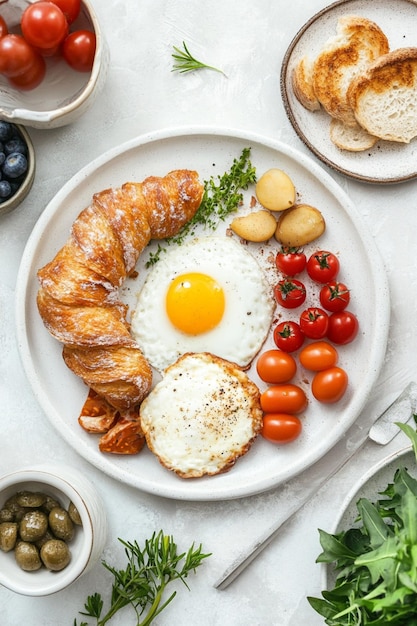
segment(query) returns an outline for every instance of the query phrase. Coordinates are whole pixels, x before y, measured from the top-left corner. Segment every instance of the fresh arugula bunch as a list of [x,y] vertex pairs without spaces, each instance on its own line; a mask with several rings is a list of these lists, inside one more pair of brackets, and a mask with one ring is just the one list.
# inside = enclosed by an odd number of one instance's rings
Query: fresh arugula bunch
[[[81,615],[94,618],[96,626],[103,626],[111,620],[113,616],[126,606],[130,606],[133,610],[136,617],[136,626],[149,626],[157,615],[171,602],[176,595],[175,591],[165,600],[164,593],[168,584],[179,579],[189,588],[185,580],[190,572],[195,571],[202,561],[210,555],[202,553],[202,545],[195,549],[194,542],[186,553],[178,553],[177,546],[173,540],[172,536],[165,535],[161,530],[145,542],[144,548],[140,547],[136,541],[132,543],[119,539],[123,546],[128,560],[125,569],[117,569],[103,561],[103,566],[114,576],[108,610],[103,614],[104,602],[101,594],[96,592],[88,597],[84,606],[84,611],[80,611]],[[88,626],[88,622],[78,623],[75,618],[73,626]]]
[[[182,228],[178,234],[164,240],[166,245],[174,244],[181,245],[187,237],[195,234],[195,228],[199,226],[212,231],[216,229],[220,222],[225,220],[227,216],[236,212],[243,202],[243,190],[247,190],[249,185],[256,182],[256,169],[252,164],[250,158],[251,149],[248,147],[243,149],[239,158],[235,158],[229,170],[222,174],[204,181],[204,191],[201,203],[195,215]],[[159,260],[161,253],[167,251],[160,243],[155,253],[151,253],[145,267],[153,265]]]
[[[313,609],[325,618],[325,623],[330,626],[417,626],[417,480],[410,475],[406,468],[401,467],[396,471],[392,482],[378,495],[383,496],[373,504],[367,498],[360,498],[356,505],[359,513],[355,527],[332,535],[320,530],[320,542],[323,550],[316,562],[333,563],[337,576],[333,590],[322,591],[323,598],[307,598]],[[414,429],[406,424],[397,424],[410,439],[417,461],[417,435]]]

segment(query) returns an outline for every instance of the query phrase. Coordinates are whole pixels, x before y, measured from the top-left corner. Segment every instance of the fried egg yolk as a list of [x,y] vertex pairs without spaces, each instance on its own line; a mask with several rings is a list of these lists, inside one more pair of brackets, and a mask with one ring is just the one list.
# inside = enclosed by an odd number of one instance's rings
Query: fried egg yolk
[[166,311],[169,319],[175,328],[189,335],[198,335],[211,330],[217,326],[222,319],[225,309],[225,295],[223,289],[216,280],[207,274],[196,272],[189,272],[177,276],[169,285],[166,296]]

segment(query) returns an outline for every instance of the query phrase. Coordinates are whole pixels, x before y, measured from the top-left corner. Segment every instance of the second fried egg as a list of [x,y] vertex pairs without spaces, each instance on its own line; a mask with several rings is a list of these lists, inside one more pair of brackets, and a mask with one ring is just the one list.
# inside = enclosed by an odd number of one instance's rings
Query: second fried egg
[[269,285],[260,266],[251,254],[233,239],[226,237],[208,237],[195,239],[181,246],[168,250],[149,273],[137,300],[137,306],[132,318],[131,333],[141,348],[145,356],[156,370],[162,371],[184,354],[190,352],[208,352],[244,367],[249,365],[262,346],[268,334],[275,308],[275,302]]

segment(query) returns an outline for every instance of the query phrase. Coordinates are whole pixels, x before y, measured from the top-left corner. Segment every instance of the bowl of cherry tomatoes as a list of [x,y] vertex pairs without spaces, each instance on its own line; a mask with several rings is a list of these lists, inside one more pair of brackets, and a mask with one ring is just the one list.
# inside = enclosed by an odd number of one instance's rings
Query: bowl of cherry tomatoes
[[42,129],[63,126],[73,122],[90,108],[104,83],[107,73],[109,54],[98,20],[90,0],[6,0],[1,3],[0,28],[0,118],[16,124]]

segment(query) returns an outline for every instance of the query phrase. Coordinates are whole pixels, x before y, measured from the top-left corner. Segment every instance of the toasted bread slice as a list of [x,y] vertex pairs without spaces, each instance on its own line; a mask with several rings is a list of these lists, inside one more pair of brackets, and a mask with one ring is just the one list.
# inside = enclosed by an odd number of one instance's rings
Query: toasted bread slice
[[358,124],[355,126],[348,126],[339,120],[332,118],[330,125],[330,137],[332,142],[340,149],[353,152],[358,152],[370,149],[377,143],[378,137],[370,134]]
[[359,124],[370,133],[383,139],[397,142],[408,143],[417,135],[417,47],[394,50],[375,61],[364,74],[356,78],[349,87],[347,96]]
[[291,76],[292,82],[292,87],[294,95],[305,108],[311,111],[319,110],[321,106],[315,94],[313,84],[313,62],[305,55],[294,68]]
[[347,90],[350,83],[356,76],[362,73],[378,57],[389,52],[389,46],[388,39],[378,25],[364,17],[352,15],[339,18],[337,26],[337,35],[328,40],[314,62],[313,75],[313,86],[315,95],[327,112],[333,117],[340,120],[347,125],[353,126],[357,123],[351,107],[347,99]]

